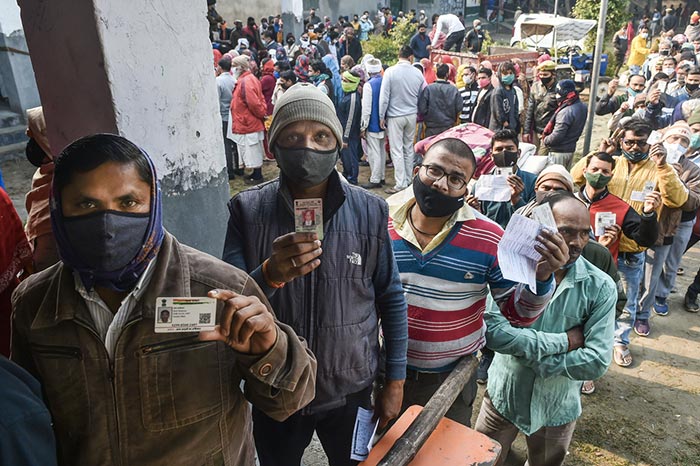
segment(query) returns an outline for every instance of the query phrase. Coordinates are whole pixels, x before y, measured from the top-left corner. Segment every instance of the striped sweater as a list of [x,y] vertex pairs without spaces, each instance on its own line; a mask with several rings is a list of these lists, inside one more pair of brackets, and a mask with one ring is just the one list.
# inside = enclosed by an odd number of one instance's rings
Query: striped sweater
[[483,318],[488,290],[505,317],[514,325],[525,327],[536,321],[544,310],[553,293],[552,283],[541,284],[540,296],[532,292],[526,285],[516,284],[503,278],[497,260],[497,247],[504,231],[499,226],[480,213],[474,212],[467,220],[454,222],[441,244],[424,254],[413,242],[405,239],[405,221],[395,227],[393,219],[389,218],[389,231],[408,305],[409,342],[408,347],[408,366],[414,370],[434,372],[449,371],[461,356],[473,353],[485,345],[486,326]]

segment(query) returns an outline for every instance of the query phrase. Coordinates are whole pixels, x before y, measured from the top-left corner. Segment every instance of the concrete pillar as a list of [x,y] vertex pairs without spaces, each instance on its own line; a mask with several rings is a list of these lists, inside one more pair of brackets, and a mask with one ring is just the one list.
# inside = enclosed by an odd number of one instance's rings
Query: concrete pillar
[[229,195],[217,94],[206,17],[206,3],[187,0],[154,1],[74,0],[68,1],[19,0],[24,27],[44,109],[51,146],[57,152],[78,137],[98,132],[114,132],[123,135],[141,146],[153,157],[164,194],[164,221],[166,228],[182,242],[219,257],[222,251],[227,219],[226,202]]
[[286,35],[291,32],[297,40],[303,32],[304,28],[303,21],[303,4],[302,0],[281,0],[281,10],[282,20],[284,24],[284,30],[283,45],[286,45]]
[[39,94],[36,87],[34,73],[29,55],[20,17],[20,9],[14,1],[4,0],[0,4],[0,81],[3,93],[8,99],[11,110],[22,115],[26,109],[40,105]]

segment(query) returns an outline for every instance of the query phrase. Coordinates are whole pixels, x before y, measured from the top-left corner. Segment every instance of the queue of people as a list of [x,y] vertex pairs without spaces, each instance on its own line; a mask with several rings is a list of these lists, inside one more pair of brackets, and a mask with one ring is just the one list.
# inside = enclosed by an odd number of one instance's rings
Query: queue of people
[[[315,432],[332,466],[357,464],[350,454],[358,408],[371,409],[383,430],[413,404],[426,404],[463,356],[481,354],[481,363],[445,416],[471,427],[478,382],[487,385],[474,428],[502,444],[501,465],[518,432],[525,433],[530,466],[562,465],[581,413],[581,393],[590,394],[613,361],[622,368],[632,365],[631,334],[649,336],[651,312],[665,317],[684,252],[700,238],[694,227],[700,204],[700,110],[695,111],[700,69],[692,65],[670,95],[668,74],[647,80],[641,71],[657,64],[633,64],[624,94],[615,80],[595,111],[612,115],[611,132],[598,148],[576,160],[574,152],[588,115],[572,80],[556,80],[554,63],[543,55],[530,88],[522,63],[459,65],[446,55],[436,64],[424,55],[435,47],[480,47],[480,22],[467,32],[456,15],[438,15],[431,39],[423,22],[415,21],[416,33],[391,66],[362,51],[362,43],[375,27],[391,28],[392,16],[373,22],[367,13],[336,25],[311,11],[299,42],[287,35],[279,18],[230,30],[210,8],[216,39],[238,47],[213,52],[229,179],[242,175],[254,187],[235,194],[230,201],[225,246],[219,260],[188,247],[163,228],[161,192],[153,160],[133,141],[109,133],[85,136],[59,151],[50,148],[40,107],[31,111],[27,155],[39,167],[27,200],[29,219],[25,227],[0,188],[0,207],[14,234],[3,237],[0,291],[3,330],[0,350],[14,361],[0,360],[0,374],[12,381],[0,389],[19,400],[11,419],[26,419],[0,445],[0,462],[11,464],[225,464],[298,465]],[[540,256],[532,285],[506,280],[498,260],[499,243],[515,216],[531,217],[541,205],[550,209],[557,229],[542,229],[531,248]],[[159,299],[176,296],[213,299],[215,328],[199,332],[157,333]],[[320,199],[321,231],[298,231],[296,204]],[[475,186],[486,176],[504,176],[508,196],[500,200],[480,199]],[[525,149],[546,158],[546,167],[536,174],[521,168]],[[686,310],[697,313],[700,272],[684,297]],[[477,151],[463,128],[479,128],[490,142]],[[263,183],[264,160],[275,160],[280,176]],[[424,154],[417,155],[413,143],[433,137]],[[359,165],[366,158],[370,178],[361,186]],[[38,439],[33,452],[18,447],[22,438]],[[665,57],[684,54],[672,42]],[[390,166],[396,185],[384,188]],[[385,201],[371,192],[382,187],[389,196]],[[643,55],[641,39],[629,49]]]

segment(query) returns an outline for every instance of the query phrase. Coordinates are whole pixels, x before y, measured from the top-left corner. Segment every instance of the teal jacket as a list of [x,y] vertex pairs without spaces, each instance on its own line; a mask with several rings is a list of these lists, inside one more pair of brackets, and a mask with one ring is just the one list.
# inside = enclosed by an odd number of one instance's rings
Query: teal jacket
[[[576,420],[581,414],[580,390],[583,381],[597,379],[605,373],[612,359],[615,310],[617,291],[612,279],[581,256],[559,285],[541,317],[530,328],[518,328],[511,326],[490,298],[485,316],[487,327],[487,346],[496,352],[488,377],[488,393],[496,410],[525,434],[530,435],[543,427],[560,426]],[[577,326],[582,326],[585,342],[582,348],[569,352],[566,331]]]

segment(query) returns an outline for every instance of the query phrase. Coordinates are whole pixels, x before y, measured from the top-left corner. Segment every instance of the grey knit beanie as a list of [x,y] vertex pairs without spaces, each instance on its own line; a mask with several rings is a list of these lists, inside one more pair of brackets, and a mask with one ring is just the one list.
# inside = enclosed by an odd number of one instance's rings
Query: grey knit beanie
[[312,84],[308,83],[297,83],[289,88],[277,101],[274,110],[268,137],[270,149],[274,147],[277,137],[286,126],[298,121],[313,121],[321,123],[331,129],[338,142],[338,146],[342,146],[343,136],[343,128],[337,117],[335,108],[330,98]]

